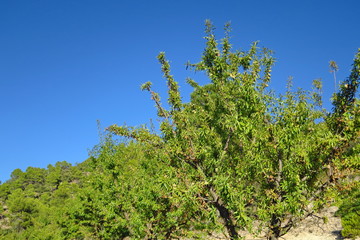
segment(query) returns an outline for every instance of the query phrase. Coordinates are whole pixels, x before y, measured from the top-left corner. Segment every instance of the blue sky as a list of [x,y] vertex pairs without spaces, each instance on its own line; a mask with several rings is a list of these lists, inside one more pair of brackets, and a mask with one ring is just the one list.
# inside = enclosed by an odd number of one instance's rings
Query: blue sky
[[155,89],[165,98],[166,88],[156,56],[161,51],[165,51],[172,66],[172,72],[179,83],[185,100],[191,89],[185,84],[185,77],[201,78],[202,76],[185,70],[185,64],[188,60],[195,62],[200,59],[204,46],[204,20],[210,18],[217,28],[216,33],[221,39],[224,22],[232,21],[232,42],[235,48],[248,49],[252,41],[260,40],[260,45],[274,50],[277,61],[273,71],[272,87],[283,92],[287,77],[293,76],[295,85],[309,90],[313,79],[322,78],[324,82],[324,105],[330,109],[329,99],[334,89],[332,76],[329,72],[328,62],[334,59],[339,66],[338,80],[348,77],[355,51],[360,47],[360,0],[336,1],[288,1],[240,1],[203,1],[121,1],[67,0],[59,1],[37,0],[1,0],[0,5],[0,149],[1,157],[0,180],[4,182],[17,167],[25,171],[28,166],[42,167],[64,160],[72,163],[81,162],[88,157],[88,152],[99,140],[96,120],[100,120],[103,128],[113,124],[139,125],[156,119],[154,104],[147,93],[140,90],[140,84],[152,80]]

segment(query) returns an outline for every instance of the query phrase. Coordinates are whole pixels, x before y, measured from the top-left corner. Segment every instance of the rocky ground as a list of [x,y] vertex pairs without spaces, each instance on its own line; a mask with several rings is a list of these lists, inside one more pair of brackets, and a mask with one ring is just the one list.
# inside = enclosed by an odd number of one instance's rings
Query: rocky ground
[[[285,235],[280,238],[280,240],[339,240],[346,239],[341,236],[342,225],[341,224],[341,218],[333,216],[338,209],[338,208],[334,206],[323,209],[323,210],[315,216],[311,216],[307,218],[303,221],[295,228],[291,230]],[[263,240],[267,238],[261,237],[254,237],[250,235],[246,235],[245,238],[247,240]],[[211,239],[228,239],[223,236],[217,235]],[[324,223],[324,218],[326,220]],[[360,238],[355,239],[360,240]],[[244,236],[244,233],[241,235]]]
[[[298,226],[290,231],[290,232],[283,236],[283,239],[288,240],[338,240],[343,239],[341,235],[342,226],[340,218],[334,216],[334,215],[338,208],[333,206],[323,210],[323,211],[316,216],[312,216],[307,218]],[[324,219],[328,220],[324,222]]]

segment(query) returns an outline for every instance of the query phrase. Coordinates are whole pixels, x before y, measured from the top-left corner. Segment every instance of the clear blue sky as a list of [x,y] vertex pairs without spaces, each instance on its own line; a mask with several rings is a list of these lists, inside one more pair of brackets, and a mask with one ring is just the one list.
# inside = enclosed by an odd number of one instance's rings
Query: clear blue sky
[[[155,89],[159,91],[165,100],[165,84],[155,55],[164,50],[172,64],[173,74],[182,87],[184,97],[190,92],[184,81],[187,76],[200,77],[186,70],[184,64],[189,60],[195,62],[200,59],[204,46],[204,19],[211,19],[217,27],[218,36],[222,38],[222,27],[225,22],[231,21],[234,47],[247,49],[253,41],[260,40],[260,45],[274,50],[277,62],[273,70],[273,85],[276,90],[283,91],[287,77],[293,76],[295,85],[309,89],[313,79],[322,78],[324,82],[324,99],[327,103],[334,88],[328,65],[329,60],[334,60],[339,64],[338,80],[348,76],[353,57],[360,44],[360,0],[337,1],[325,0],[281,1],[245,1],[241,0],[203,1],[124,1],[64,0],[60,1],[38,0],[1,0],[0,5],[0,102],[1,106],[0,129],[0,180],[4,182],[15,168],[25,170],[28,166],[45,167],[58,161],[81,162],[88,157],[88,150],[99,142],[96,120],[100,120],[103,128],[115,123],[119,124],[138,125],[156,119],[154,105],[146,92],[141,92],[139,86],[146,81],[153,81]],[[330,107],[329,102],[324,105]]]

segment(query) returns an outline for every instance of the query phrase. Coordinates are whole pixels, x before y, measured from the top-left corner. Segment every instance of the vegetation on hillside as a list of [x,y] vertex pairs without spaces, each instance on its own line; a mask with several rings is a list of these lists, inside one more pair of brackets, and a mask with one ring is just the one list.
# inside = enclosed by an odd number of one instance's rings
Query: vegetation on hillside
[[[222,231],[230,239],[240,239],[239,230],[246,230],[256,234],[264,234],[269,239],[277,239],[307,216],[313,214],[329,199],[325,195],[330,188],[340,191],[359,180],[349,180],[349,176],[356,176],[360,169],[360,99],[356,96],[360,80],[360,49],[356,55],[351,74],[341,85],[333,100],[333,111],[327,112],[322,106],[321,91],[322,83],[316,79],[313,84],[313,91],[293,90],[293,84],[289,79],[286,94],[276,94],[268,88],[271,77],[271,69],[274,62],[271,51],[259,48],[254,42],[249,50],[233,50],[230,41],[230,25],[225,25],[225,37],[219,41],[215,37],[213,25],[206,22],[206,46],[200,62],[187,64],[190,69],[206,73],[209,79],[207,84],[201,85],[193,79],[186,79],[193,89],[190,102],[182,102],[178,84],[171,75],[169,63],[162,52],[158,57],[168,88],[168,108],[164,107],[158,94],[153,91],[150,82],[144,84],[141,89],[149,91],[155,103],[161,123],[159,131],[155,131],[145,126],[135,127],[111,125],[99,145],[95,147],[90,158],[83,163],[75,166],[62,162],[44,169],[30,167],[24,172],[18,169],[13,172],[10,180],[0,186],[0,200],[3,205],[0,222],[2,230],[0,236],[4,239],[125,239],[177,239],[182,237],[206,239],[208,234]],[[356,235],[355,226],[351,225],[358,215],[358,192],[349,200],[344,199],[339,213],[343,218],[346,233]]]

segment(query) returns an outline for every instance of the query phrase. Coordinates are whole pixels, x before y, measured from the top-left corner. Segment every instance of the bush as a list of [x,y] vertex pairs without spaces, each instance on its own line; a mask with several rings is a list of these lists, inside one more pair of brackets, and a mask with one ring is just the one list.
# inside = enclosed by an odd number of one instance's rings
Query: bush
[[360,190],[359,188],[360,182],[358,182],[357,186],[353,187],[345,196],[347,196],[342,199],[342,203],[337,213],[337,215],[341,217],[342,227],[343,225],[342,235],[347,238],[353,238],[353,239],[360,236]]

